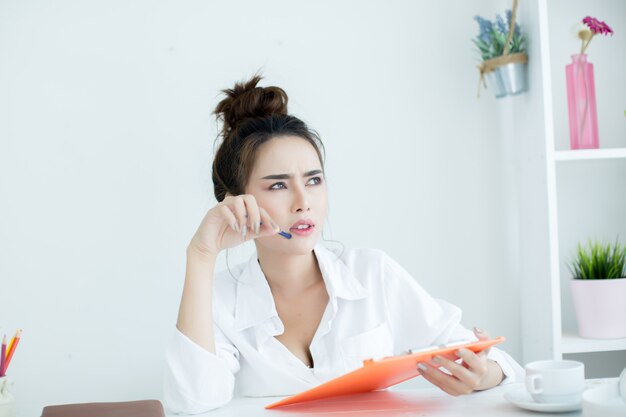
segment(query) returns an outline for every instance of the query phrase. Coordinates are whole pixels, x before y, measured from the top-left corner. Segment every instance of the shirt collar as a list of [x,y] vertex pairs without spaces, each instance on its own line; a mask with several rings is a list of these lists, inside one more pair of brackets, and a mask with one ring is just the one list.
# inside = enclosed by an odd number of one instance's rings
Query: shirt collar
[[[234,326],[237,332],[260,324],[271,318],[278,316],[270,288],[262,271],[255,251],[250,258],[242,273],[238,278],[237,288]],[[332,303],[335,304],[335,298],[340,298],[348,300],[356,300],[366,298],[368,293],[361,283],[355,278],[351,271],[337,253],[326,248],[319,242],[313,249]]]
[[367,297],[368,293],[364,286],[359,282],[345,263],[336,252],[328,249],[319,243],[313,248],[330,296],[341,298],[348,300],[358,300]]

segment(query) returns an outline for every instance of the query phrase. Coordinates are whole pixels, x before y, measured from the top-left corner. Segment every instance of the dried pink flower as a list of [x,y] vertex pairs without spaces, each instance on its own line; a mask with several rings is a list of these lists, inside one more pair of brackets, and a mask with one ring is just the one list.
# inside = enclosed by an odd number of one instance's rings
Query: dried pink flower
[[612,36],[614,32],[613,31],[603,20],[602,22],[600,22],[604,29],[604,34],[609,34],[609,32]]
[[591,31],[595,34],[602,33],[604,33],[604,28],[599,20],[595,18],[590,16],[587,16],[581,21],[588,26]]
[[581,54],[583,54],[591,41],[594,35],[599,34],[606,35],[614,33],[610,26],[603,21],[601,21],[596,18],[589,16],[587,16],[581,20],[591,31],[593,33],[589,39],[583,39],[583,43],[581,49]]

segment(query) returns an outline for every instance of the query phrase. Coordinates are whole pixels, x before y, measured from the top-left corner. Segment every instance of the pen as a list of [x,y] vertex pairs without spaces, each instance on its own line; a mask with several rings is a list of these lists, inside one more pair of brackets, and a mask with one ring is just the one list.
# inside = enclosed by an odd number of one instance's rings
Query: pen
[[281,232],[277,233],[284,237],[288,239],[291,239],[292,235],[283,231],[279,231]]
[[[292,235],[288,233],[281,230],[278,234],[286,238],[287,239],[291,239],[292,237]],[[260,225],[264,224],[263,223],[261,220]]]
[[[292,235],[288,233],[280,230],[278,234],[286,238],[287,239],[291,239],[292,237]],[[263,222],[261,221],[260,220],[259,225],[263,225]],[[247,218],[248,216],[246,213],[245,217]]]

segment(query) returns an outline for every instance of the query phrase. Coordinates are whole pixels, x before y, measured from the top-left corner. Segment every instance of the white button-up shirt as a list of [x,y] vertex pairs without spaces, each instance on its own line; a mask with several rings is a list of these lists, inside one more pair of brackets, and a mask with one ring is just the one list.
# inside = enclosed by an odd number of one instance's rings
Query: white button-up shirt
[[[167,350],[164,386],[164,400],[170,410],[177,413],[199,413],[225,405],[234,396],[282,396],[296,394],[360,367],[364,359],[402,354],[411,349],[441,344],[464,339],[476,340],[475,334],[460,324],[462,312],[458,307],[429,295],[406,270],[382,251],[373,249],[329,250],[318,242],[314,250],[329,296],[329,301],[310,346],[314,367],[309,368],[274,337],[283,333],[284,326],[277,312],[272,294],[255,253],[248,262],[215,275],[213,301],[214,327],[216,354],[210,353],[192,341],[176,329]],[[503,384],[521,380],[524,370],[503,350],[492,347],[488,356],[500,365],[505,376]]]

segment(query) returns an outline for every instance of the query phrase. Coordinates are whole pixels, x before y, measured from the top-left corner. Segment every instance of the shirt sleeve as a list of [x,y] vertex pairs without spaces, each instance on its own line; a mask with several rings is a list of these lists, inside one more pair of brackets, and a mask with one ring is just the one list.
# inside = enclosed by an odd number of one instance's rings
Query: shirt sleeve
[[[420,348],[447,343],[459,340],[477,340],[475,334],[461,325],[462,312],[460,308],[446,301],[434,298],[424,290],[414,278],[392,258],[385,254],[383,271],[385,283],[386,300],[390,317],[388,318],[394,339],[395,354],[400,354],[414,348]],[[523,380],[523,369],[511,356],[496,347],[492,347],[489,352],[488,357],[498,363],[505,375],[501,385],[517,382]]]
[[226,404],[232,399],[235,385],[235,375],[240,367],[238,350],[230,342],[216,324],[214,332],[216,347],[216,354],[209,352],[191,340],[176,328],[166,352],[166,362],[163,388],[165,405],[172,412],[178,414],[199,414],[220,407]]

